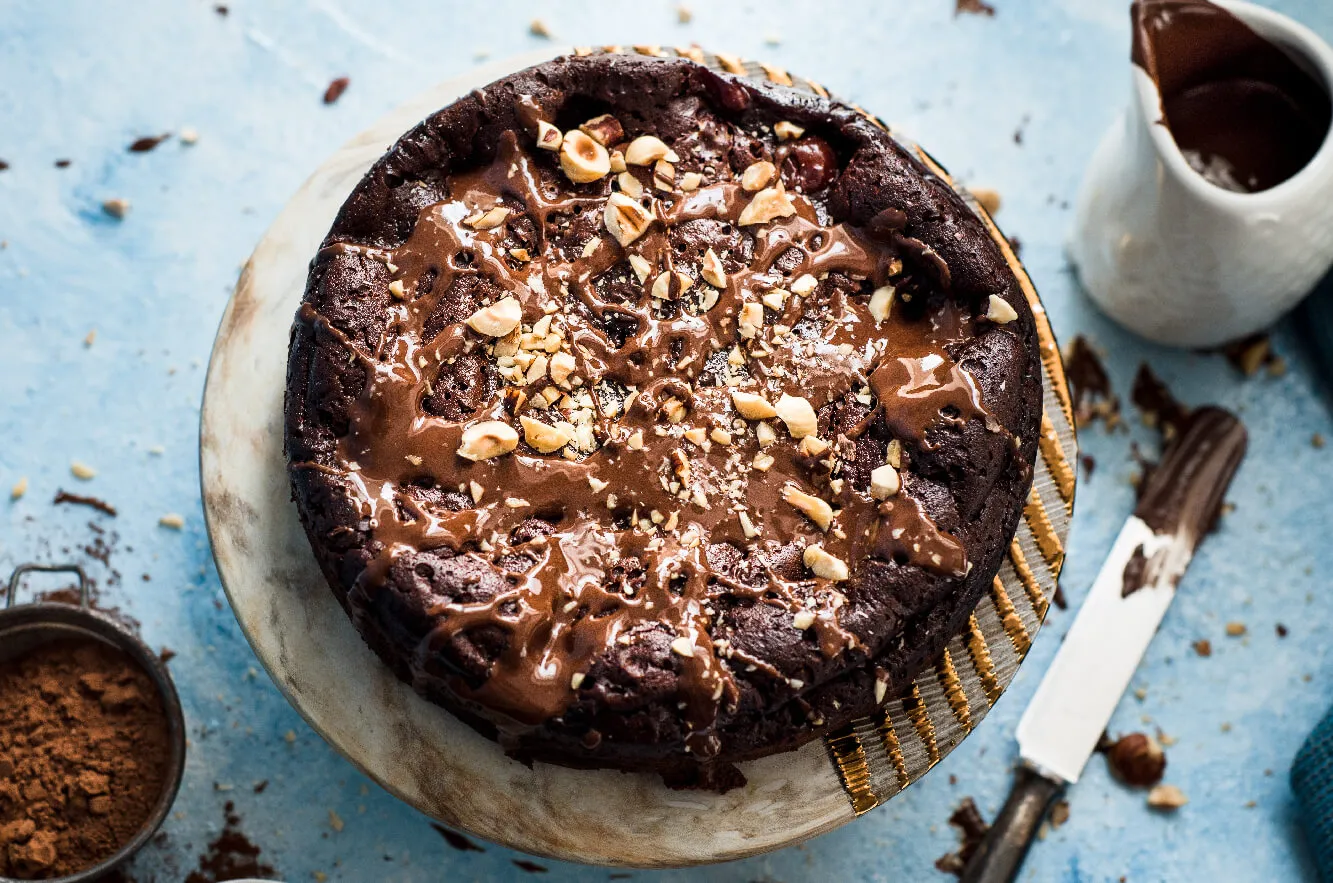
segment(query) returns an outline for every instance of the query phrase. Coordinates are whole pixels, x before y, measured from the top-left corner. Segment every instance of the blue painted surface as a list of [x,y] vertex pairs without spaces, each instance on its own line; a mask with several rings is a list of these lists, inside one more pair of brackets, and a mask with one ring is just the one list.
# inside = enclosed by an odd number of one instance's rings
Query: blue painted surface
[[[499,847],[463,854],[447,847],[422,817],[368,783],[309,731],[261,673],[224,602],[203,529],[195,455],[199,401],[213,333],[240,264],[290,194],[325,155],[401,100],[476,63],[539,47],[526,26],[537,15],[568,42],[693,42],[783,64],[872,109],[921,142],[965,181],[1002,191],[1001,226],[1017,237],[1061,339],[1083,332],[1101,346],[1122,395],[1140,360],[1149,360],[1187,402],[1221,402],[1240,411],[1251,428],[1251,452],[1230,496],[1236,507],[1202,550],[1142,668],[1111,726],[1114,732],[1159,726],[1174,737],[1167,776],[1192,802],[1170,818],[1147,811],[1143,795],[1113,784],[1097,759],[1071,795],[1071,820],[1035,847],[1025,880],[1291,880],[1314,876],[1296,828],[1285,770],[1302,738],[1333,700],[1326,577],[1333,562],[1333,450],[1311,446],[1314,432],[1333,439],[1333,421],[1289,322],[1274,337],[1288,372],[1243,381],[1220,357],[1153,348],[1109,325],[1078,291],[1062,252],[1082,165],[1128,92],[1126,4],[1109,0],[996,0],[996,18],[954,17],[950,0],[849,3],[822,9],[787,1],[699,6],[690,25],[678,24],[672,3],[394,2],[234,0],[225,18],[203,0],[137,0],[117,3],[4,0],[0,4],[0,158],[11,164],[0,180],[0,488],[28,477],[29,494],[14,503],[0,497],[0,571],[26,559],[84,559],[101,585],[103,601],[133,614],[150,644],[171,646],[192,736],[187,778],[165,842],[134,865],[140,879],[181,880],[222,824],[222,802],[233,800],[265,858],[292,882],[323,873],[333,880],[529,879]],[[946,817],[965,794],[991,816],[1008,788],[1012,728],[1073,614],[1054,609],[1022,673],[980,729],[917,786],[860,821],[801,847],[736,864],[672,874],[634,873],[635,880],[944,880],[931,863],[956,844]],[[1085,432],[1082,443],[1099,465],[1081,487],[1064,586],[1072,604],[1080,601],[1132,500],[1130,439],[1152,444],[1127,407],[1129,433]],[[1324,0],[1272,2],[1333,40],[1333,5]],[[49,503],[57,487],[100,495],[120,508],[117,519]],[[192,148],[171,140],[146,155],[124,151],[134,137],[191,127],[201,134]],[[89,522],[117,535],[108,567],[79,551],[95,536]],[[551,880],[607,879],[606,871],[545,862]],[[342,74],[353,82],[336,106],[320,103],[325,85]],[[107,197],[130,199],[130,216],[115,222],[98,208]],[[74,458],[100,470],[90,483],[69,475]],[[181,532],[157,525],[167,511],[186,516]],[[1226,622],[1245,621],[1247,637],[1225,637]],[[1212,657],[1198,658],[1189,643],[1210,638]]]

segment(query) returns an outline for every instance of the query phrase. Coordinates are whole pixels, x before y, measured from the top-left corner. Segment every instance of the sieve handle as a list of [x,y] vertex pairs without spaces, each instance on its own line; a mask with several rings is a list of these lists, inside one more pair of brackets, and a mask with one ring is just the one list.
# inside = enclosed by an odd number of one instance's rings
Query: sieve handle
[[58,572],[73,573],[77,575],[79,585],[80,607],[86,610],[89,606],[89,594],[88,579],[82,567],[74,564],[52,565],[41,565],[29,563],[18,566],[9,579],[5,606],[6,610],[14,605],[14,601],[20,581],[23,575],[33,572],[44,572],[51,573]]

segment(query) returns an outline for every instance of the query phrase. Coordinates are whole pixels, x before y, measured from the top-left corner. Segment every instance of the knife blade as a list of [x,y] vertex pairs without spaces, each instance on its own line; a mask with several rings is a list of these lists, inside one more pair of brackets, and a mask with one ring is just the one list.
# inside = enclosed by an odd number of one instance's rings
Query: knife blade
[[1142,482],[1139,502],[1118,536],[1064,640],[1016,728],[1020,762],[1013,789],[996,821],[962,873],[963,883],[996,883],[1014,880],[1049,805],[1064,788],[1078,780],[1170,604],[1197,547],[1216,517],[1226,490],[1244,455],[1247,442],[1246,430],[1234,415],[1218,407],[1203,407],[1188,415],[1153,471]]

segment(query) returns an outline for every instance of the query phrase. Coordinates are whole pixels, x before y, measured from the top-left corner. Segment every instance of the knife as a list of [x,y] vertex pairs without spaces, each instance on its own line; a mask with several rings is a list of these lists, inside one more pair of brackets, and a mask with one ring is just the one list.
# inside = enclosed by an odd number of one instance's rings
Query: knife
[[1202,407],[1185,416],[1157,467],[1143,479],[1139,502],[1122,529],[1054,659],[1020,721],[1016,734],[1020,757],[1012,790],[1003,808],[961,875],[962,883],[1006,883],[1015,879],[1040,825],[1056,797],[1077,780],[1095,748],[1166,611],[1197,546],[1216,518],[1225,492],[1245,453],[1247,438],[1243,425],[1232,413],[1216,407]]

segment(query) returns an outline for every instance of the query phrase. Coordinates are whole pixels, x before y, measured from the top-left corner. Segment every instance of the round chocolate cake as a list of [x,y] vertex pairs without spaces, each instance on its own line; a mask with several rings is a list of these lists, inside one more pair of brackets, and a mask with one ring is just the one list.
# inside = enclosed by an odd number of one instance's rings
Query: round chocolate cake
[[995,576],[1029,491],[1043,397],[1034,321],[1016,280],[984,225],[953,190],[862,114],[832,101],[711,71],[687,60],[606,55],[557,59],[490,84],[434,115],[401,138],[356,186],[315,258],[292,337],[286,406],[286,446],[295,501],[319,563],[358,631],[397,675],[523,759],[661,773],[671,785],[725,788],[743,781],[733,762],[792,748],[871,711],[906,687],[958,631]]

